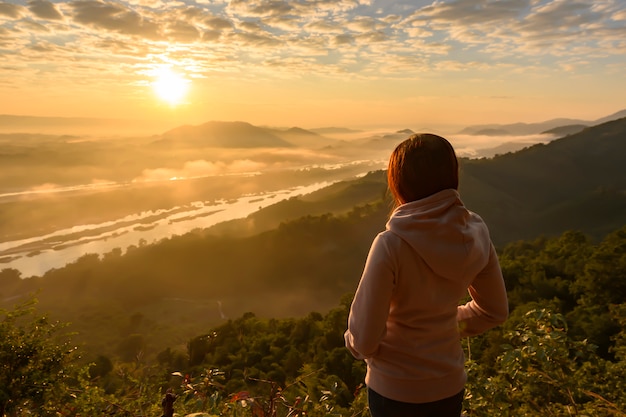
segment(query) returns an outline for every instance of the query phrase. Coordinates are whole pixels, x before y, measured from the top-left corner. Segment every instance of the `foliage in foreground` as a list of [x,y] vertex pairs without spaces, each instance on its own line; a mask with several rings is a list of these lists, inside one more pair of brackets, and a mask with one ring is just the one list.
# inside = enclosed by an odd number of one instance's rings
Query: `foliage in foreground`
[[[625,385],[626,358],[624,354],[626,332],[622,331],[616,339],[615,349],[620,351],[618,361],[603,360],[595,352],[595,347],[585,340],[579,341],[573,340],[568,334],[568,325],[564,316],[543,308],[536,308],[525,313],[516,328],[505,332],[502,337],[502,352],[496,357],[493,366],[494,372],[486,372],[486,367],[473,360],[467,360],[469,379],[467,387],[466,410],[473,416],[493,416],[496,411],[498,416],[626,416],[626,398],[623,394]],[[613,315],[622,325],[626,325],[626,303],[612,308]]]
[[[202,413],[229,417],[368,416],[366,396],[362,386],[364,367],[362,362],[353,360],[343,346],[343,335],[350,301],[348,296],[339,307],[324,315],[312,313],[303,318],[281,319],[263,319],[247,313],[189,341],[186,351],[168,349],[159,354],[159,364],[143,364],[141,353],[113,360],[100,356],[89,365],[82,362],[60,326],[39,315],[31,301],[0,313],[0,395],[2,414],[10,417],[30,415],[55,416],[156,416],[161,414],[161,400],[167,391],[176,396],[174,407],[178,415]],[[626,416],[626,308],[626,229],[620,229],[595,246],[579,233],[569,232],[558,238],[516,243],[504,249],[501,259],[512,307],[511,317],[502,327],[465,342],[469,377],[465,405],[467,416]]]
[[[299,377],[285,383],[246,376],[228,380],[224,372],[214,368],[200,370],[195,375],[178,372],[166,374],[161,369],[136,363],[117,364],[112,372],[115,376],[115,386],[104,387],[102,376],[94,376],[93,367],[70,366],[75,360],[74,351],[69,351],[48,337],[54,330],[51,324],[39,324],[45,331],[32,337],[5,319],[2,323],[4,356],[9,346],[21,346],[29,340],[41,354],[32,356],[29,361],[10,368],[2,366],[4,416],[40,415],[45,416],[94,416],[107,415],[135,417],[160,415],[162,398],[167,391],[176,396],[174,407],[178,414],[199,413],[215,416],[320,416],[368,416],[365,390],[357,390],[346,405],[343,399],[345,383],[339,379],[321,379],[321,372],[308,365],[302,365]],[[595,354],[594,347],[586,342],[571,340],[564,316],[540,307],[525,313],[514,328],[497,335],[502,341],[501,351],[489,367],[471,358],[467,361],[469,378],[465,406],[466,413],[471,416],[625,416],[626,405],[623,376],[626,371],[626,332],[621,331],[615,339],[616,362],[605,360]],[[611,309],[622,326],[626,325],[626,303]],[[33,378],[41,378],[49,385],[46,389],[32,392]],[[246,384],[248,389],[232,392],[226,388],[233,379],[238,384]],[[21,306],[9,315],[23,317],[34,312]],[[65,373],[58,367],[45,367],[48,363],[64,364]]]
[[68,386],[72,371],[71,365],[75,357],[76,348],[72,347],[66,338],[58,341],[51,339],[63,326],[58,323],[52,322],[44,316],[35,316],[34,300],[30,300],[18,306],[12,311],[0,311],[0,382],[0,416],[9,415],[19,415],[24,410],[37,409],[48,404],[53,392],[63,390]]

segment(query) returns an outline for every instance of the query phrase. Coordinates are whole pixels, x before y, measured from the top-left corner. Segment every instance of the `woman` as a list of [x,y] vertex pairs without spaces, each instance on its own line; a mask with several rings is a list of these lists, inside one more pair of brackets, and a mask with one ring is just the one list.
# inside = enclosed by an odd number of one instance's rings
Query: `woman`
[[[394,417],[415,416],[460,417],[466,379],[461,338],[479,334],[504,322],[508,315],[508,300],[499,262],[486,225],[479,216],[465,208],[458,193],[458,163],[453,147],[445,138],[431,134],[416,134],[399,144],[390,156],[387,175],[388,186],[397,204],[384,231],[377,235],[371,246],[362,276],[351,307],[345,339],[346,345],[355,358],[365,360],[367,364],[368,401],[372,417]],[[458,306],[469,290],[472,300],[463,305]]]

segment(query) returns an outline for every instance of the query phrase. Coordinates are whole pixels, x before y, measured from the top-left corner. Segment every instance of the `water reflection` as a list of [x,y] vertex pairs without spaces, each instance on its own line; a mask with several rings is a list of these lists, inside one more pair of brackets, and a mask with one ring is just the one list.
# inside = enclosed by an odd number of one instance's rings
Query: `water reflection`
[[293,197],[313,192],[332,184],[332,182],[320,182],[309,185],[283,190],[243,196],[237,199],[202,202],[198,201],[185,206],[146,212],[135,214],[116,220],[102,223],[76,226],[38,237],[0,243],[0,268],[14,268],[22,272],[23,277],[42,275],[48,270],[62,267],[88,253],[104,254],[116,248],[124,250],[133,245],[138,245],[142,242],[151,243],[176,235],[181,235],[199,228],[207,228],[221,222],[245,217],[262,208]]

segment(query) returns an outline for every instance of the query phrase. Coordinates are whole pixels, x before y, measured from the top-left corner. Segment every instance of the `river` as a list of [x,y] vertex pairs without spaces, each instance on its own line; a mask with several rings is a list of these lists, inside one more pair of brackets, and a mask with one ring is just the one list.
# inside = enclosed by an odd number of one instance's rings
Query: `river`
[[221,222],[245,217],[262,208],[293,197],[310,193],[333,184],[330,182],[319,182],[310,185],[277,191],[248,195],[228,201],[222,200],[208,202],[198,201],[185,206],[174,207],[170,209],[138,213],[105,223],[81,225],[32,238],[0,243],[0,269],[11,268],[19,270],[23,277],[40,276],[51,269],[60,268],[88,253],[104,254],[118,248],[125,250],[130,246],[151,243],[176,235],[181,235],[199,228],[207,228]]
[[[79,225],[37,237],[0,243],[0,269],[11,268],[19,270],[23,277],[40,276],[52,269],[60,268],[86,254],[95,253],[102,255],[118,248],[124,250],[133,245],[149,244],[176,235],[182,235],[195,229],[208,228],[218,223],[245,217],[260,209],[289,198],[310,193],[333,184],[334,180],[318,182],[309,185],[274,191],[241,196],[235,199],[224,200],[200,201],[163,210],[150,211],[138,213],[104,223]],[[500,138],[477,136],[460,137],[455,146],[459,156],[474,157],[489,156],[499,148],[485,149],[488,145],[509,145],[508,151],[540,142],[545,143],[553,138],[548,135],[531,135],[533,136]],[[346,176],[362,175],[374,169],[384,168],[384,160],[374,158],[367,160],[355,160],[355,155],[347,155],[352,161],[324,167],[325,170],[337,170],[339,176],[342,167],[351,166],[350,174],[343,172]],[[48,190],[38,190],[0,194],[0,198],[8,199],[17,198],[29,193],[44,193]],[[72,187],[61,191],[66,192],[93,188],[94,184]],[[120,183],[95,184],[100,189],[121,187]],[[389,150],[385,149],[383,154],[388,154]],[[286,170],[284,175],[290,175]]]

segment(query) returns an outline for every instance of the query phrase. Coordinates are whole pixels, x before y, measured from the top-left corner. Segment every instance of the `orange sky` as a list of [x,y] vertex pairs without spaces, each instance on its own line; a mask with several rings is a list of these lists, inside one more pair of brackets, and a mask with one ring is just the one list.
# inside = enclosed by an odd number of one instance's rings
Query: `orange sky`
[[[157,0],[91,1],[33,1],[0,1],[0,114],[75,117],[131,118],[151,121],[157,125],[195,124],[213,120],[240,120],[260,125],[315,127],[328,126],[364,127],[391,126],[414,128],[482,123],[536,122],[561,117],[593,120],[626,108],[626,0],[589,1],[562,1],[524,0],[493,2],[485,0],[425,1],[355,0],[250,0],[189,0],[170,2]],[[187,94],[175,106],[157,96],[154,86],[163,67],[183,78]]]

